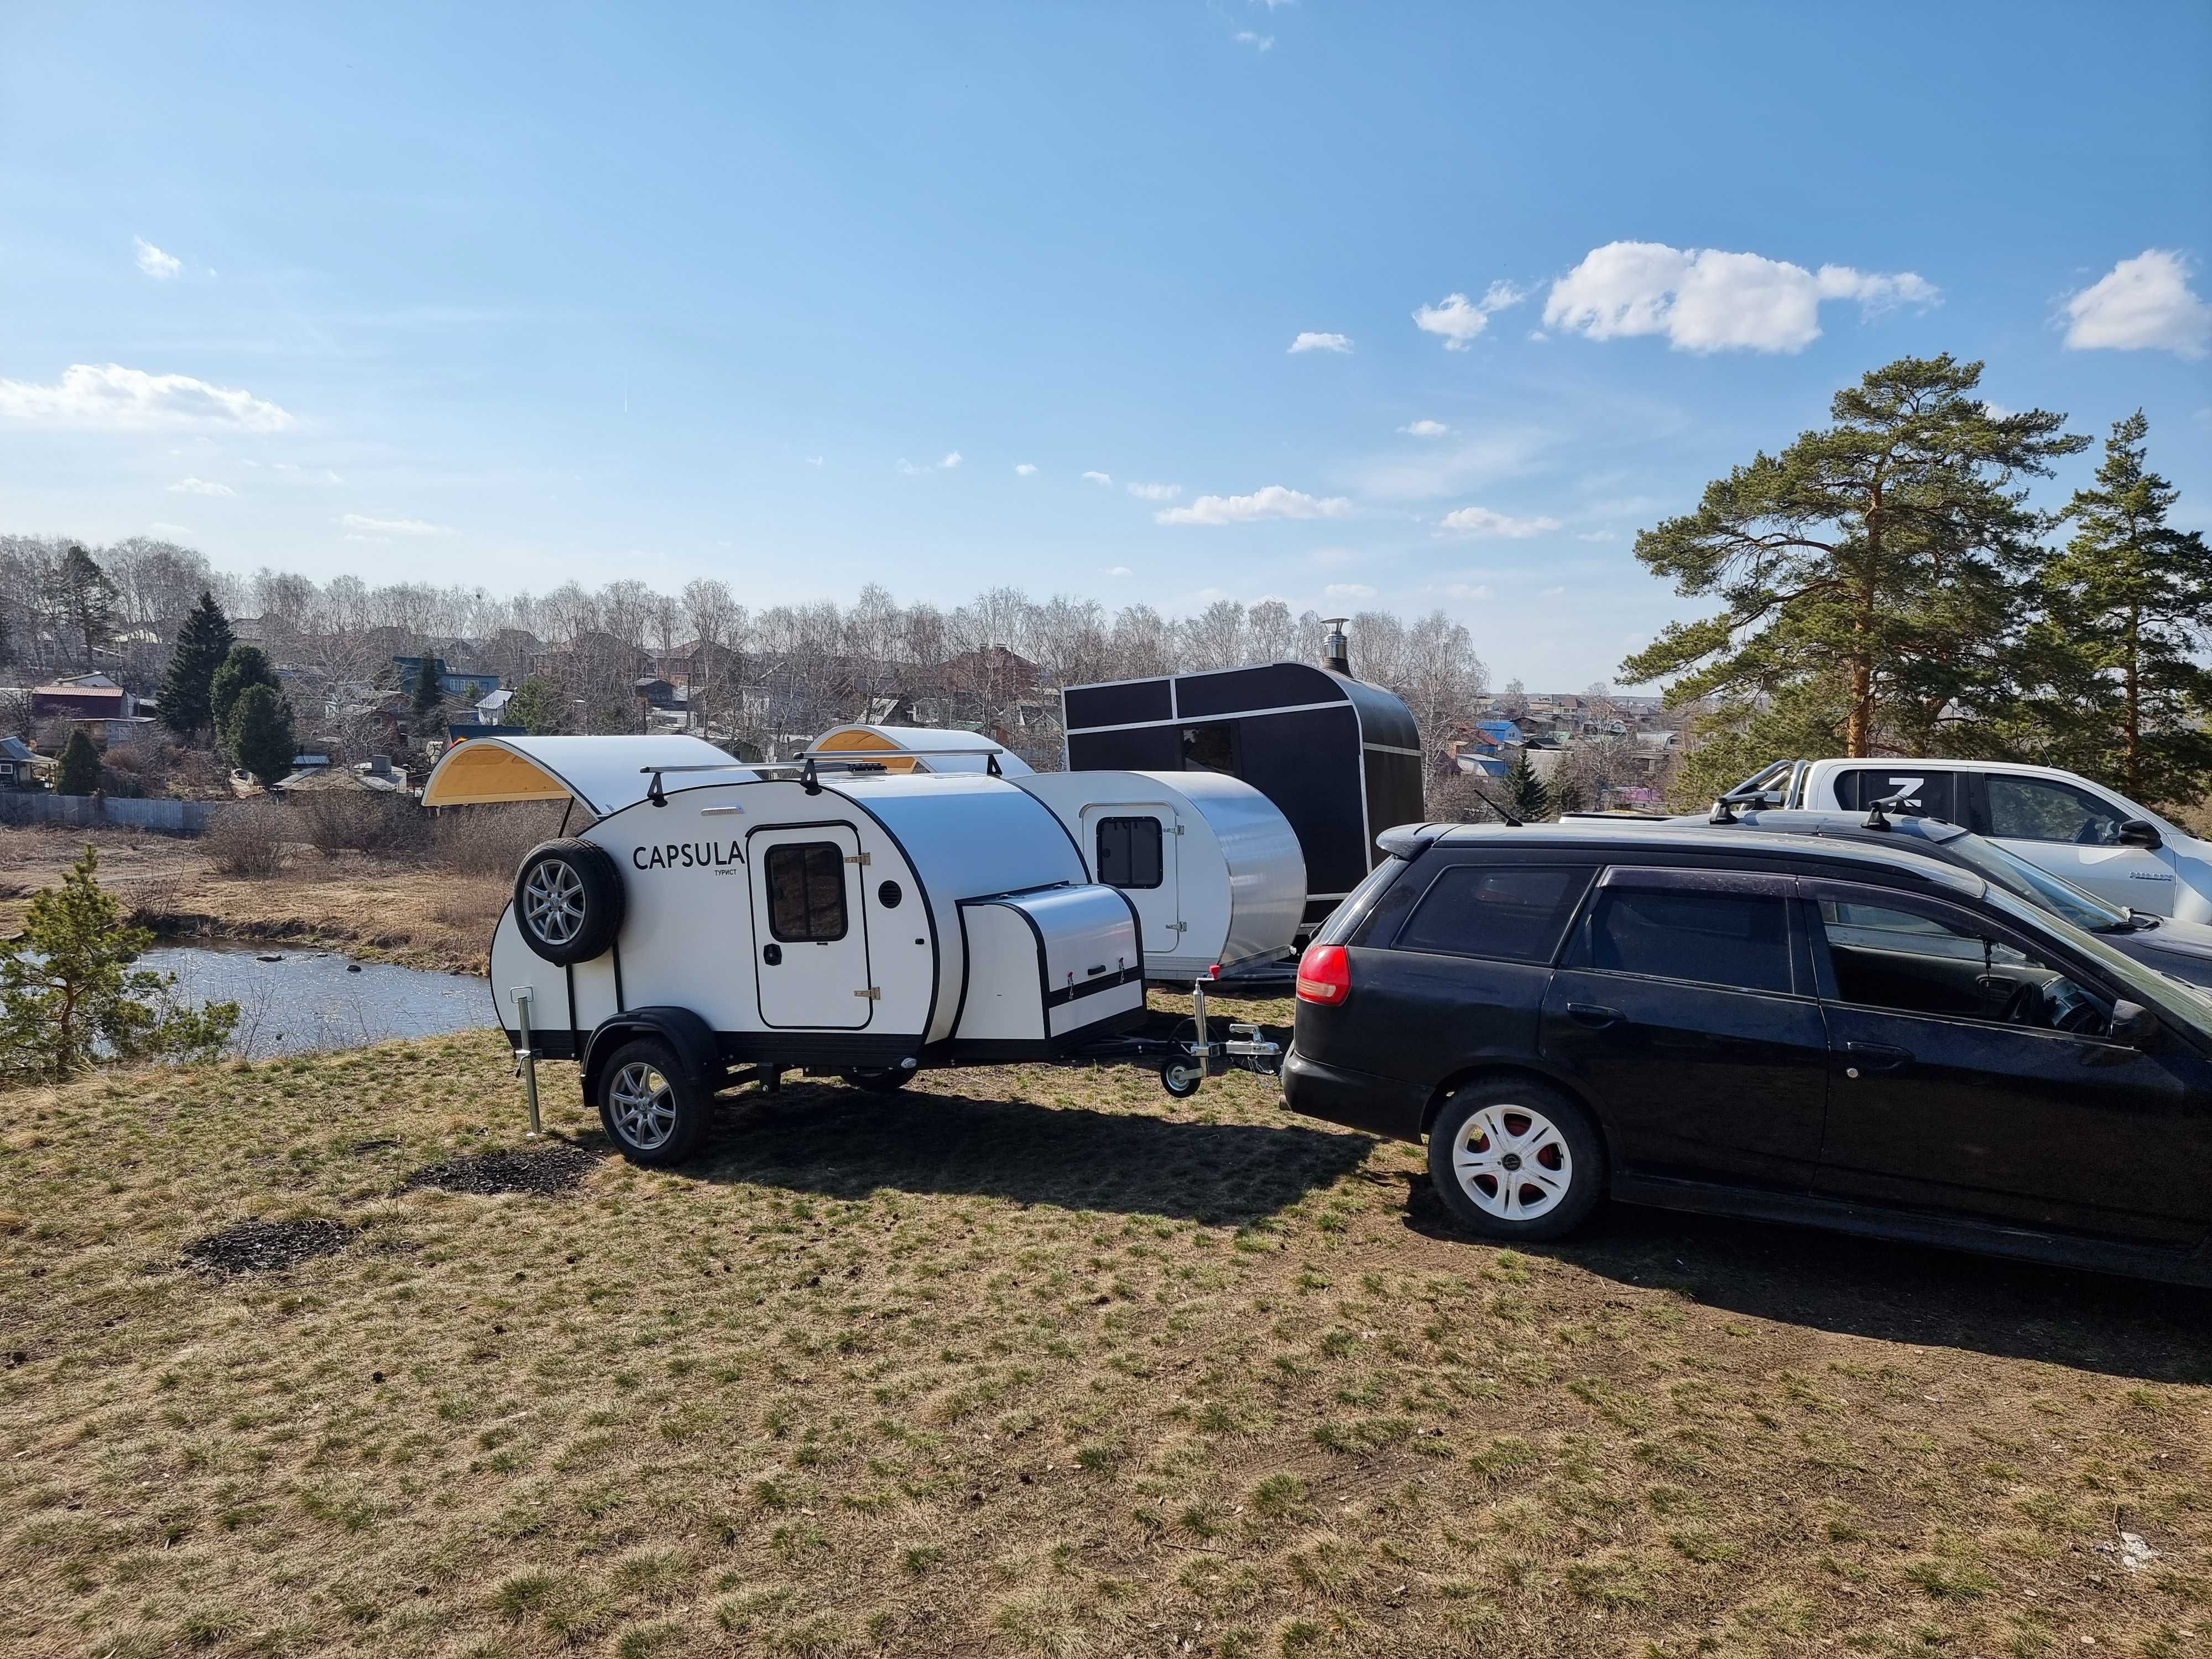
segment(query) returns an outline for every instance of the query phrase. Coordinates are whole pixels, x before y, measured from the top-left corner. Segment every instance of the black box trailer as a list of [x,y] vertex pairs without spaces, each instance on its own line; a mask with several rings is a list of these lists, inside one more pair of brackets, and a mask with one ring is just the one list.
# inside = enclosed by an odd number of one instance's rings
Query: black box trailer
[[1425,817],[1424,769],[1419,735],[1412,713],[1395,694],[1330,668],[1282,660],[1267,665],[1069,687],[1061,694],[1068,770],[1212,771],[1237,777],[1265,794],[1291,823],[1303,850],[1307,872],[1306,922],[1318,923],[1380,860],[1374,838],[1382,830]]

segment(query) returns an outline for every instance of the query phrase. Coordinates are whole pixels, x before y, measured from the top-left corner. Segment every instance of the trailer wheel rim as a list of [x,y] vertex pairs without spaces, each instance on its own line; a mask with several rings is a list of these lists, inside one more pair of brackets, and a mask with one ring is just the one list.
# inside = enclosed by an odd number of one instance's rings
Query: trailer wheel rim
[[633,1061],[619,1068],[608,1091],[611,1112],[617,1130],[634,1149],[650,1152],[665,1142],[674,1132],[677,1113],[672,1087],[659,1069],[647,1062]]
[[1461,1127],[1453,1146],[1452,1164],[1463,1194],[1482,1211],[1504,1220],[1534,1220],[1556,1207],[1571,1190],[1574,1178],[1573,1156],[1560,1129],[1540,1112],[1520,1104],[1497,1103],[1477,1109]]
[[574,939],[584,923],[586,909],[583,882],[578,873],[564,859],[549,858],[536,866],[526,878],[524,889],[525,917],[535,936],[550,945],[564,945]]

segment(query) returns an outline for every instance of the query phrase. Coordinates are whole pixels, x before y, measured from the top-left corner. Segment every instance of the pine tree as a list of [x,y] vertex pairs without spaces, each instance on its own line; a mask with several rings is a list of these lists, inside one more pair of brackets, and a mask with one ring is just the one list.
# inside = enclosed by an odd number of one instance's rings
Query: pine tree
[[218,743],[228,744],[235,707],[244,690],[253,685],[264,685],[275,691],[282,689],[268,655],[257,646],[243,642],[233,644],[211,677],[210,685],[210,717]]
[[2151,803],[2193,803],[2212,785],[2212,738],[2197,723],[2212,712],[2212,672],[2195,659],[2212,632],[2212,552],[2201,532],[2176,530],[2166,520],[2179,492],[2146,465],[2147,421],[2140,410],[2113,426],[2094,487],[2076,491],[2066,513],[2076,529],[2067,546],[2045,568],[2041,586],[2048,616],[2037,632],[2058,665],[2049,702],[2039,711],[2048,738],[2047,759],[2100,780],[2133,799]]
[[52,591],[57,610],[80,635],[82,648],[82,665],[88,672],[93,666],[95,647],[112,638],[115,626],[115,603],[118,590],[83,547],[71,544],[52,574]]
[[412,687],[411,726],[416,737],[424,738],[443,737],[447,722],[442,681],[446,668],[441,658],[422,657]]
[[89,795],[100,788],[103,769],[100,753],[86,732],[81,728],[73,731],[59,755],[56,775],[55,791],[58,794],[82,796]]
[[1589,810],[1581,783],[1571,775],[1560,775],[1548,787],[1548,807],[1556,815],[1561,817]]
[[1539,822],[1550,814],[1550,795],[1542,779],[1538,775],[1525,750],[1516,755],[1505,778],[1505,799],[1504,803],[1514,816],[1526,822]]
[[175,1001],[173,976],[130,966],[154,941],[150,931],[129,925],[120,905],[97,883],[97,851],[89,844],[59,885],[33,896],[21,933],[0,940],[0,1074],[16,1080],[55,1081],[89,1068],[103,1056],[118,1060],[210,1056],[228,1041],[240,1014],[236,1002],[212,1002],[195,1011]]
[[1741,724],[1759,711],[1788,702],[1797,723],[1824,709],[1838,719],[1832,752],[1864,757],[1881,744],[1938,752],[1995,745],[2024,694],[2027,587],[2044,556],[2036,539],[2046,522],[2026,506],[2019,480],[2050,475],[2051,460],[2086,447],[2087,439],[2063,433],[2063,416],[2039,410],[2002,416],[1974,395],[1982,368],[1947,356],[1899,359],[1834,397],[1829,428],[1804,433],[1778,456],[1763,454],[1708,485],[1698,510],[1638,534],[1636,556],[1686,596],[1720,595],[1725,608],[1711,617],[1673,624],[1620,667],[1624,681],[1670,680],[1670,700],[1715,697],[1722,706],[1707,730]]
[[568,701],[558,682],[545,675],[532,675],[517,688],[506,709],[506,723],[524,726],[532,736],[561,732],[567,724]]
[[228,746],[240,765],[265,787],[290,774],[298,750],[292,709],[276,690],[262,684],[247,686],[236,701],[228,733]]
[[205,590],[180,627],[160,694],[159,708],[163,725],[186,742],[212,724],[211,681],[235,641],[227,617],[210,593]]

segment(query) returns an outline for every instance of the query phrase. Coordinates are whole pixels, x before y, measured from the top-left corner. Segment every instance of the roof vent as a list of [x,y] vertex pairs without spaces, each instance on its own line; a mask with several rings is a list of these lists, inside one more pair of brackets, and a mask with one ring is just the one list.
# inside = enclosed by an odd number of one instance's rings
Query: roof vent
[[1343,628],[1348,617],[1323,619],[1329,631],[1326,637],[1325,652],[1321,665],[1328,671],[1350,678],[1351,672],[1348,659],[1348,642]]

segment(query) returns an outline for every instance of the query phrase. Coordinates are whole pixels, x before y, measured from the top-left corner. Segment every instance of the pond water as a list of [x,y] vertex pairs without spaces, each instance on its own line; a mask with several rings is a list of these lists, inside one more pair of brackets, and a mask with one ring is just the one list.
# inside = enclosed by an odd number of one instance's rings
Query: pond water
[[222,1000],[236,1000],[242,1010],[234,1050],[250,1058],[359,1046],[390,1038],[427,1036],[495,1025],[492,998],[483,978],[364,962],[355,971],[343,954],[284,945],[160,946],[145,953],[137,966],[177,975],[179,994],[193,1004]]

